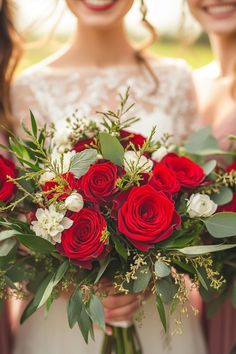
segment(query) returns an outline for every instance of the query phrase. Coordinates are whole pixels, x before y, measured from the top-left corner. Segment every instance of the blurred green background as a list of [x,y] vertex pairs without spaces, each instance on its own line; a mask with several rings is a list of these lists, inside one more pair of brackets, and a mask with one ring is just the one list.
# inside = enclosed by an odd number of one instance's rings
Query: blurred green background
[[[212,55],[209,44],[206,37],[202,35],[197,42],[190,44],[183,44],[176,40],[165,38],[161,38],[160,41],[151,48],[151,51],[157,55],[167,57],[182,58],[186,60],[193,68],[197,68],[207,64],[212,60]],[[26,68],[31,65],[36,63],[58,50],[66,41],[68,37],[58,37],[49,41],[48,42],[46,38],[44,41],[32,40],[29,44],[22,59],[19,69],[20,71]]]

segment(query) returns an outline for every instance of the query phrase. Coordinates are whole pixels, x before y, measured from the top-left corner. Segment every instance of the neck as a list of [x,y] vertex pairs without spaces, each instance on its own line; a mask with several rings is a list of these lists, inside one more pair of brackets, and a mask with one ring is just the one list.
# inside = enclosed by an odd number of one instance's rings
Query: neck
[[234,70],[236,61],[236,35],[235,33],[232,35],[227,37],[225,36],[214,35],[214,34],[210,35],[210,39],[214,54],[219,66],[220,73],[219,74],[223,77],[227,76],[231,76]]
[[76,32],[71,46],[69,50],[71,59],[72,57],[75,61],[74,65],[96,66],[103,67],[133,63],[135,60],[134,49],[129,42],[123,23],[116,24],[112,28],[106,29],[95,29],[78,23]]

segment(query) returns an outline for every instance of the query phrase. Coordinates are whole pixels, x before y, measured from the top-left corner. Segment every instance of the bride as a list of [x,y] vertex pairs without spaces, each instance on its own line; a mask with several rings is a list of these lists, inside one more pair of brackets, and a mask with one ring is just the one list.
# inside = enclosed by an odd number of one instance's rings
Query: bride
[[[182,60],[149,58],[142,50],[137,50],[131,45],[124,27],[124,17],[133,5],[134,0],[66,0],[67,6],[78,19],[77,28],[71,42],[62,51],[24,72],[15,83],[12,89],[12,108],[16,118],[27,120],[30,108],[39,122],[54,122],[61,132],[65,132],[66,120],[78,108],[80,115],[96,119],[96,110],[116,109],[119,103],[118,92],[123,93],[130,87],[130,102],[137,102],[131,113],[142,118],[130,128],[134,132],[149,135],[152,127],[157,124],[159,136],[165,133],[174,133],[176,137],[187,134],[197,118],[195,96],[190,73]],[[66,301],[62,298],[56,300],[46,321],[43,311],[38,311],[22,326],[18,328],[15,334],[15,345],[14,354],[86,354],[98,354],[103,335],[102,331],[96,330],[96,341],[86,345],[78,329],[69,330],[66,317]],[[145,317],[142,321],[142,326],[138,330],[142,344],[144,354],[159,354],[163,353],[180,354],[206,354],[198,317],[189,312],[189,317],[182,315],[183,336],[172,336],[170,346],[164,346],[164,337],[153,299],[150,297],[143,306]],[[130,319],[140,306],[138,298],[133,295],[111,295],[104,300],[106,322],[126,320]],[[146,18],[146,5],[141,1],[141,11],[144,22],[154,37],[154,30]]]

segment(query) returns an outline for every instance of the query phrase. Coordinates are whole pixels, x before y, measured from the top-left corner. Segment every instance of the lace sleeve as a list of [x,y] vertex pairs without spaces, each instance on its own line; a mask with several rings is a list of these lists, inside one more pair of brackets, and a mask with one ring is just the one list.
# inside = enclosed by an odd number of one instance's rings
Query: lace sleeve
[[22,121],[24,122],[26,126],[29,125],[30,119],[30,110],[32,111],[36,118],[39,125],[42,125],[45,121],[45,116],[43,111],[42,106],[37,96],[37,92],[34,88],[33,79],[34,78],[27,74],[21,74],[23,75],[16,79],[12,86],[11,91],[11,104],[12,112],[15,118],[17,125],[17,130],[18,130]]
[[193,82],[193,78],[191,69],[186,63],[182,63],[182,64],[179,68],[179,80],[176,82],[178,86],[176,86],[176,99],[178,100],[178,104],[175,104],[176,110],[175,115],[175,127],[177,134],[180,138],[186,138],[192,132],[200,127],[200,117],[198,111],[198,105],[196,92],[195,87]]

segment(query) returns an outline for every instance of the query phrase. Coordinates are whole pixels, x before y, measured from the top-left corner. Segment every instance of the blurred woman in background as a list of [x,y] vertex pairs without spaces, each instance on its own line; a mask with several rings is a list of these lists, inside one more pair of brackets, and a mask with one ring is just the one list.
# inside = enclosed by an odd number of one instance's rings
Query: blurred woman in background
[[[212,63],[195,71],[195,79],[198,96],[200,112],[203,118],[203,123],[212,127],[213,132],[222,148],[227,148],[229,144],[227,136],[231,134],[236,135],[236,0],[187,0],[192,14],[208,34],[215,59]],[[209,350],[210,354],[229,354],[236,342],[236,311],[227,299],[213,318],[208,321],[208,332]]]
[[[134,0],[66,0],[66,4],[77,20],[77,26],[74,36],[63,50],[23,73],[16,82],[12,91],[12,104],[14,113],[18,118],[28,120],[30,108],[39,122],[54,122],[62,134],[61,139],[66,138],[66,118],[74,113],[79,107],[79,115],[98,120],[96,111],[117,110],[119,102],[118,92],[123,93],[130,87],[130,101],[137,103],[130,114],[142,118],[129,128],[134,132],[148,136],[153,126],[157,125],[159,138],[163,133],[175,134],[176,139],[189,131],[197,115],[195,95],[190,71],[182,60],[150,58],[143,50],[131,44],[124,26],[124,18],[133,5]],[[94,354],[98,353],[103,334],[96,330],[96,341],[86,345],[78,329],[70,330],[67,324],[66,311],[66,302],[61,298],[54,303],[45,322],[42,309],[36,313],[16,331],[15,354],[40,354],[44,353],[57,354]],[[190,310],[188,319],[182,315],[183,335],[171,337],[171,348],[163,348],[162,327],[156,311],[155,304],[151,296],[144,306],[145,317],[142,321],[143,325],[138,329],[144,354],[181,354],[185,352],[189,354],[206,354],[205,347],[198,319]],[[112,292],[104,301],[106,322],[129,321],[140,306],[140,299],[133,294],[123,295]],[[155,38],[155,31],[146,18],[147,9],[143,0],[139,0],[143,22],[151,33],[151,39]]]
[[[7,131],[3,127],[12,131],[14,125],[11,113],[9,92],[10,94],[10,86],[15,69],[20,57],[21,51],[20,40],[18,34],[15,29],[13,21],[13,10],[12,8],[13,4],[8,0],[0,0],[0,142],[5,144],[7,141]],[[10,325],[9,320],[7,303],[6,302],[0,316],[0,354],[9,354],[11,347]],[[0,152],[2,155],[3,151]]]

